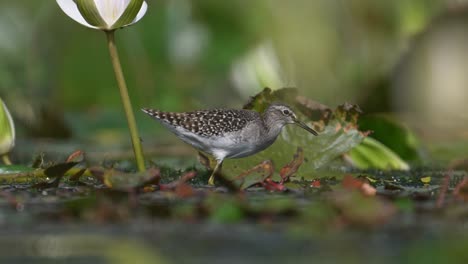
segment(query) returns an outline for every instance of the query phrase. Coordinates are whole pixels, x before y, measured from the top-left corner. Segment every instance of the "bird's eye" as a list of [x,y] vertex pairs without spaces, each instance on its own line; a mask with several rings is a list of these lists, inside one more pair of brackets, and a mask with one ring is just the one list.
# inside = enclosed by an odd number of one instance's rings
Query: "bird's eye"
[[283,109],[283,114],[286,115],[290,115],[291,112],[289,110],[285,109],[284,111]]

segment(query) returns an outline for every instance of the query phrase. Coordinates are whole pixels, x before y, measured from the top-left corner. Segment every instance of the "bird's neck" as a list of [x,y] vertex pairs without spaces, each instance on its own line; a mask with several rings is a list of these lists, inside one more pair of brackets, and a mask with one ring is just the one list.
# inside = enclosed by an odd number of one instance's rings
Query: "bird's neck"
[[285,124],[279,120],[278,120],[274,117],[270,115],[267,114],[269,113],[264,113],[263,116],[263,121],[266,131],[268,137],[275,138],[280,134]]

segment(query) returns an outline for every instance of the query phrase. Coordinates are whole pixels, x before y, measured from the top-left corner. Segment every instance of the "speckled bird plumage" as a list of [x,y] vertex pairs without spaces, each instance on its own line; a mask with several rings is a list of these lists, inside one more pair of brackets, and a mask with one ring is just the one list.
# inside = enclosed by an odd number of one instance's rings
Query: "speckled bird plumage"
[[225,158],[240,158],[252,155],[266,148],[272,144],[280,133],[284,125],[295,123],[313,134],[317,135],[317,133],[306,125],[298,120],[291,108],[283,104],[275,103],[269,106],[262,114],[250,110],[232,109],[214,109],[180,113],[174,112],[164,112],[145,108],[141,110],[159,121],[166,127],[182,140],[199,150],[214,156],[220,166]]
[[221,136],[225,133],[237,131],[246,126],[248,122],[258,118],[258,113],[252,111],[231,109],[217,109],[205,110],[181,113],[173,112],[162,112],[157,110],[147,109],[143,109],[144,112],[166,124],[166,125],[183,128],[188,131],[207,138],[215,136]]

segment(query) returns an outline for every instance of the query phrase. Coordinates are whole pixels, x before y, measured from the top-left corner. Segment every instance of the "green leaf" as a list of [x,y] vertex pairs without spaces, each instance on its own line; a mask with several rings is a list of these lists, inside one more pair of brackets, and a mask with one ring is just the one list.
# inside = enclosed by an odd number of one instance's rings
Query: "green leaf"
[[352,164],[356,167],[360,169],[366,169],[373,168],[385,170],[409,170],[410,166],[404,161],[395,153],[387,147],[378,141],[372,138],[368,137],[358,146],[353,149],[349,152],[348,157]]
[[87,22],[91,25],[97,27],[101,29],[109,29],[109,25],[107,25],[107,24],[101,16],[97,8],[94,0],[74,0],[81,14],[86,21]]
[[110,28],[115,29],[123,27],[132,23],[135,19],[143,4],[144,0],[132,0],[128,5],[126,9],[122,15]]
[[16,165],[6,165],[4,166],[0,166],[0,175],[5,174],[28,174],[36,170],[35,169],[26,166]]
[[14,147],[15,141],[15,129],[14,125],[13,120],[6,106],[0,97],[0,155],[6,154],[6,153],[10,152],[13,147]]
[[0,183],[3,184],[29,183],[33,183],[46,178],[42,170],[19,165],[7,165],[5,166],[0,166]]
[[118,190],[126,190],[139,187],[149,183],[154,183],[159,182],[160,178],[160,171],[157,169],[150,169],[144,172],[131,173],[127,173],[113,169],[106,169],[98,167],[95,167],[90,169],[92,175],[99,179],[108,187]]
[[370,136],[386,146],[392,150],[404,160],[419,163],[423,161],[422,148],[417,136],[405,125],[390,114],[374,114],[361,117],[359,121],[359,126],[361,129],[374,131]]

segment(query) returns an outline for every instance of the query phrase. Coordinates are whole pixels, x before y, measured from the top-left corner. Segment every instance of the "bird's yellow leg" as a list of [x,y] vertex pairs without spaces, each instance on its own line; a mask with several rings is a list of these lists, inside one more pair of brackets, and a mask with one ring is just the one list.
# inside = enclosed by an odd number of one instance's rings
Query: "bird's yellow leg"
[[224,161],[220,160],[222,161],[217,161],[217,163],[209,179],[208,184],[213,186],[215,185],[214,183],[216,173],[217,175],[218,170],[220,170],[222,166],[222,162]]

